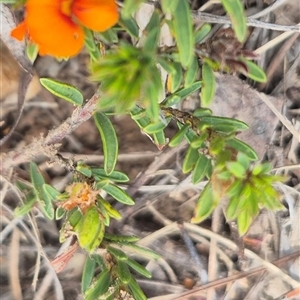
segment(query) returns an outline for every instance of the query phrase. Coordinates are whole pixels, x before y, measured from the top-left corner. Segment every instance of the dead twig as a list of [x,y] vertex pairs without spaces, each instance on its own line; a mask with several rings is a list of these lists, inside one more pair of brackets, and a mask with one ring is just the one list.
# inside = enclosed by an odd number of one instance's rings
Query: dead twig
[[53,158],[57,152],[60,145],[59,143],[67,136],[71,134],[79,125],[91,118],[94,111],[99,98],[99,94],[95,93],[93,97],[82,107],[76,108],[71,116],[55,129],[51,130],[45,138],[42,137],[21,149],[11,151],[5,154],[0,155],[0,160],[2,163],[0,166],[0,174],[6,174],[10,168],[25,162],[31,161],[34,158],[39,155],[45,155],[51,158]]
[[[188,297],[204,290],[206,290],[213,287],[218,287],[223,286],[228,283],[239,279],[251,276],[267,270],[265,266],[260,266],[244,272],[238,274],[232,275],[226,278],[219,279],[202,286],[198,288],[196,288],[191,291],[186,292],[174,298],[171,299],[173,300],[177,300],[182,299],[180,300],[188,299]],[[277,267],[287,262],[288,261],[298,258],[300,255],[300,251],[297,251],[293,253],[275,261],[272,264]]]
[[[300,26],[298,25],[293,25],[289,26],[283,25],[273,24],[260,21],[257,20],[252,18],[247,18],[246,21],[247,25],[253,27],[257,27],[264,28],[276,31],[284,31],[299,32],[300,30]],[[193,11],[192,14],[193,18],[197,21],[204,22],[222,24],[231,24],[231,20],[227,17],[219,16],[207,13],[197,11]]]

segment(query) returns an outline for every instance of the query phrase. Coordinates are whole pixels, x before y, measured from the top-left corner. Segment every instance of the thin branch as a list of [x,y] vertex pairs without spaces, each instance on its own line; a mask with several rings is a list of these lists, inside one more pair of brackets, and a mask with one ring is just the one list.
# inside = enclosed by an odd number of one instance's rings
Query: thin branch
[[268,106],[277,117],[282,124],[287,128],[296,139],[296,140],[300,142],[300,132],[297,131],[290,121],[277,110],[273,104],[263,93],[259,93],[260,98],[262,99],[264,103]]
[[40,138],[34,141],[30,144],[20,149],[11,151],[7,153],[0,155],[0,160],[2,163],[0,166],[0,174],[6,174],[10,168],[25,162],[27,162],[40,155],[45,155],[53,158],[57,152],[60,145],[59,143],[67,136],[71,134],[76,128],[84,122],[91,118],[94,111],[99,98],[99,94],[95,93],[89,101],[83,107],[79,107],[75,109],[71,117],[70,117],[58,127],[55,129],[51,130],[45,138]]
[[261,11],[255,14],[250,16],[252,20],[253,19],[256,19],[266,15],[271,12],[278,8],[280,6],[284,4],[288,0],[276,0],[273,2],[267,7]]
[[[298,25],[290,25],[292,26],[281,25],[263,22],[252,18],[247,18],[247,25],[253,27],[257,27],[278,31],[287,31],[300,32],[300,26]],[[198,21],[203,22],[222,24],[231,24],[231,20],[227,17],[214,15],[212,14],[197,11],[193,11],[192,14],[193,18]]]

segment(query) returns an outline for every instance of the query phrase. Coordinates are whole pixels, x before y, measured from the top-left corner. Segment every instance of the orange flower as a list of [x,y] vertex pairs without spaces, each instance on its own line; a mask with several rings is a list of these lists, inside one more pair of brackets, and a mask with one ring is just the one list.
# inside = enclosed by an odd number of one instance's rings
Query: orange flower
[[25,20],[14,29],[12,31],[10,35],[21,41],[26,34],[31,41],[39,46],[39,53],[42,55],[50,55],[58,57],[67,57],[76,55],[82,49],[84,42],[84,32],[81,25],[95,31],[105,31],[114,25],[118,20],[117,3],[113,0],[28,0],[26,4],[26,11]]

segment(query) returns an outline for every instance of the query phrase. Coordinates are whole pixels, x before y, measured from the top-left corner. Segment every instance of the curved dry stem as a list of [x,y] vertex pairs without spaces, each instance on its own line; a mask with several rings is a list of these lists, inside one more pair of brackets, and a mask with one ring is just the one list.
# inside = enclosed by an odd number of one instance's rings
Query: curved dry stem
[[9,169],[22,163],[30,161],[36,157],[41,155],[45,155],[55,160],[55,156],[60,146],[60,142],[66,137],[72,133],[79,125],[88,120],[92,117],[94,111],[99,98],[99,94],[95,93],[92,97],[83,107],[79,107],[75,109],[71,117],[67,119],[59,126],[55,129],[51,130],[46,137],[42,137],[37,139],[30,144],[20,149],[11,151],[0,155],[0,160],[2,163],[0,166],[0,173],[7,175]]

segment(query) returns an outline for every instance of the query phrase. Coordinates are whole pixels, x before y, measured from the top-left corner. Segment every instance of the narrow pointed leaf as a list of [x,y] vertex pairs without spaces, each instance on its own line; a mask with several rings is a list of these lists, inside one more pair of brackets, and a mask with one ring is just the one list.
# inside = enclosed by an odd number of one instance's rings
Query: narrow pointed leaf
[[175,134],[169,143],[169,146],[172,147],[178,146],[182,141],[187,131],[189,130],[190,126],[189,124],[184,124],[182,128]]
[[237,130],[245,130],[249,128],[249,126],[245,123],[239,120],[230,118],[214,116],[203,116],[200,118],[201,122],[202,122],[209,125],[209,126],[214,128],[220,125],[221,126],[227,126],[225,125],[231,126]]
[[139,237],[132,235],[120,235],[105,233],[104,238],[113,242],[117,242],[122,243],[126,242],[127,243],[133,243],[139,241],[140,239]]
[[111,246],[108,246],[107,249],[117,260],[122,261],[122,260],[125,261],[129,258],[128,257],[122,250],[115,248]]
[[185,87],[189,87],[190,86],[194,83],[197,78],[199,69],[199,65],[198,60],[196,56],[193,56],[192,61],[187,70],[185,74],[185,78],[184,83]]
[[110,285],[110,273],[108,269],[105,270],[101,272],[101,273],[96,280],[96,281],[90,289],[88,289],[85,295],[85,300],[93,300],[98,299],[98,297],[105,293],[108,289]]
[[91,168],[91,169],[93,176],[96,176],[100,178],[107,179],[118,182],[128,182],[129,180],[128,176],[125,173],[115,170],[109,175],[107,175],[107,174],[103,168]]
[[241,59],[246,65],[248,70],[247,74],[245,71],[244,75],[245,75],[251,79],[256,81],[259,82],[265,83],[267,81],[267,77],[265,71],[264,73],[263,69],[253,62],[246,59]]
[[178,90],[181,84],[183,77],[182,67],[181,64],[175,62],[174,64],[175,72],[169,75],[168,78],[167,84],[168,90],[169,92],[173,93]]
[[126,263],[126,262],[119,260],[118,263],[118,273],[119,277],[123,284],[128,284],[130,281],[132,277],[132,276],[130,272],[127,264]]
[[102,189],[105,191],[115,199],[118,201],[127,205],[134,205],[134,202],[132,198],[124,191],[120,188],[112,184],[105,185]]
[[194,213],[194,216],[191,221],[193,223],[199,223],[206,219],[212,212],[217,205],[216,201],[214,201],[214,197],[212,187],[210,183],[208,183],[205,187],[201,194],[196,206]]
[[81,289],[83,294],[87,291],[91,284],[94,276],[94,272],[96,267],[96,263],[95,260],[94,260],[88,256],[87,256],[83,271],[82,276],[81,285]]
[[139,29],[137,24],[134,18],[128,18],[126,19],[121,17],[119,20],[119,24],[132,36],[136,38],[140,37],[139,36]]
[[84,99],[82,94],[78,89],[71,85],[48,78],[41,78],[40,81],[43,86],[50,92],[56,96],[61,98],[75,105],[79,106],[83,104]]
[[132,295],[135,300],[147,300],[147,298],[140,287],[139,286],[135,279],[132,277],[128,285],[129,285],[130,290]]
[[242,236],[247,232],[251,224],[252,220],[252,218],[247,210],[245,210],[239,214],[237,218],[238,228],[239,234]]
[[202,25],[200,29],[195,33],[195,43],[197,44],[199,43],[207,36],[211,29],[211,25],[209,24],[205,24],[203,25]]
[[132,14],[133,13],[138,9],[140,5],[143,1],[141,0],[126,0],[122,9],[122,16],[126,19],[130,18]]
[[202,76],[203,82],[202,80],[201,98],[201,102],[202,106],[207,106],[210,104],[214,97],[216,88],[216,84],[215,77],[211,66],[207,63],[205,61],[202,67]]
[[208,167],[211,162],[210,161],[205,155],[201,154],[200,155],[196,163],[194,170],[193,169],[192,180],[193,184],[196,184],[202,180],[206,174],[207,170]]
[[128,258],[128,260],[126,262],[128,265],[138,273],[147,278],[151,278],[152,276],[150,272],[144,267],[135,261],[135,260]]
[[94,120],[98,129],[99,130],[103,145],[104,159],[104,169],[107,175],[110,175],[113,171],[115,167],[117,161],[118,151],[118,142],[115,130],[111,122],[107,116],[103,113],[97,111],[94,115]]
[[158,44],[160,33],[160,18],[158,12],[155,10],[152,15],[150,20],[144,31],[145,31],[146,35],[146,39],[144,44],[143,47],[144,50],[147,51],[151,52],[155,52],[158,46]]
[[191,147],[189,147],[186,155],[183,162],[182,170],[185,174],[191,171],[194,167],[199,157],[199,154],[198,149],[195,149]]
[[76,165],[76,170],[85,176],[89,178],[93,175],[92,174],[91,167],[81,162],[78,162],[77,167]]
[[243,2],[240,0],[221,0],[221,3],[229,16],[231,20],[233,28],[237,38],[240,42],[244,42],[246,38],[247,32],[247,28],[246,19],[243,7]]
[[187,0],[179,0],[176,8],[173,12],[173,27],[178,48],[179,52],[180,61],[183,67],[188,67],[192,60],[194,49],[194,37],[193,33],[192,20],[189,4]]
[[14,216],[18,217],[21,216],[22,216],[28,213],[36,203],[37,202],[37,198],[33,191],[31,191],[26,197],[26,203],[25,203],[22,205],[15,208],[14,212]]
[[104,199],[99,199],[98,202],[106,212],[108,215],[109,216],[115,219],[119,220],[123,217],[122,216],[109,202]]
[[257,160],[258,158],[257,154],[254,149],[247,144],[239,140],[234,138],[234,139],[227,140],[226,143],[229,146],[235,149],[240,152],[244,153],[249,159],[253,160]]

